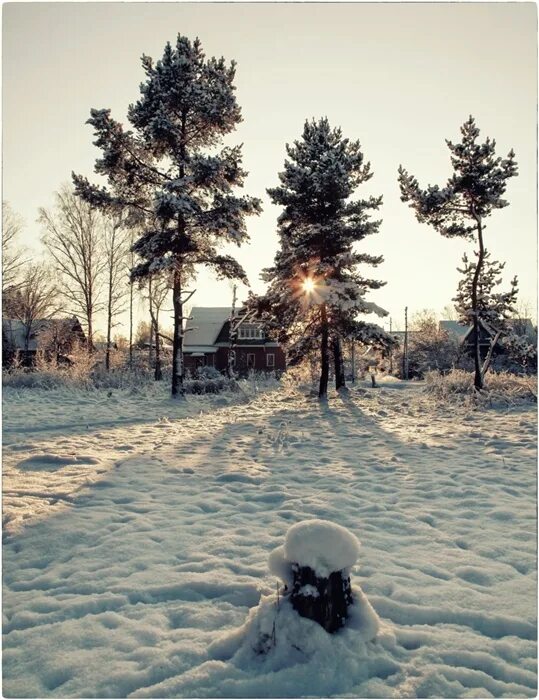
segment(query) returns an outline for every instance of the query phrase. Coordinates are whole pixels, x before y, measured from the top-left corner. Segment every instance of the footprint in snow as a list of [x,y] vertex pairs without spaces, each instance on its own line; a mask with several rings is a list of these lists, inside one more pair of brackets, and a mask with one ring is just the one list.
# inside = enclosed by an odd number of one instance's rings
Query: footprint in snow
[[18,468],[27,471],[54,470],[73,465],[89,465],[96,464],[100,461],[91,456],[61,455],[46,453],[34,455],[18,463]]

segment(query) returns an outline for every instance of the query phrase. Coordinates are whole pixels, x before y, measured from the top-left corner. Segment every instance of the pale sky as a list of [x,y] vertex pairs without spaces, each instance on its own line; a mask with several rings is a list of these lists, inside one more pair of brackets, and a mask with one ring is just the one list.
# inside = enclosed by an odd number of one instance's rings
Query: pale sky
[[[535,3],[261,3],[125,3],[8,3],[3,5],[3,196],[26,221],[25,242],[39,252],[38,207],[53,204],[53,194],[73,171],[92,177],[97,150],[92,144],[92,129],[85,123],[91,107],[112,109],[112,116],[125,123],[127,105],[137,99],[143,75],[139,57],[144,53],[159,59],[167,40],[174,44],[177,33],[200,38],[207,56],[216,55],[237,60],[237,96],[245,120],[228,142],[244,144],[244,165],[249,172],[244,191],[263,199],[264,213],[247,221],[251,243],[236,251],[255,291],[264,291],[258,273],[272,262],[277,245],[276,219],[281,209],[270,204],[264,189],[275,185],[285,157],[285,143],[300,137],[305,118],[326,116],[351,139],[359,139],[375,177],[356,195],[384,194],[381,231],[360,245],[363,251],[384,255],[385,261],[373,274],[388,284],[368,297],[391,312],[394,328],[402,327],[405,304],[411,314],[427,307],[440,312],[455,294],[459,275],[456,269],[464,252],[472,253],[472,243],[447,239],[416,221],[411,210],[398,198],[397,167],[402,162],[423,184],[444,184],[450,173],[449,153],[443,139],[459,140],[459,126],[473,113],[483,136],[495,137],[500,156],[515,149],[520,174],[507,185],[508,208],[494,213],[487,223],[486,244],[493,257],[506,261],[506,279],[518,274],[522,300],[535,306],[537,269],[536,171],[537,65],[537,20]],[[224,306],[231,300],[230,284],[217,281],[201,270],[192,302],[200,306]]]

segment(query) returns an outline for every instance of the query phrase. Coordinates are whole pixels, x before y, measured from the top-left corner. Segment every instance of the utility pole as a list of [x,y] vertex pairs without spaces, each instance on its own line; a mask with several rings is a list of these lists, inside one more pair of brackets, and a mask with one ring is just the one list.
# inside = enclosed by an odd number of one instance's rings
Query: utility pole
[[409,369],[408,362],[408,308],[406,305],[405,310],[405,332],[404,336],[403,357],[403,379],[408,380]]

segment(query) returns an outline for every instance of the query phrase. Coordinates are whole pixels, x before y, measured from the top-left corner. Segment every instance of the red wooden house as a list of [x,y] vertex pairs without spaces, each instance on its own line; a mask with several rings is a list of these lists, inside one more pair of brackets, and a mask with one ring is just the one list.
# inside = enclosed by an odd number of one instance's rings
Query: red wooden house
[[[192,372],[203,366],[212,366],[222,372],[226,371],[230,349],[230,307],[193,307],[190,314],[191,318],[187,325],[187,331],[184,338],[184,360],[186,369]],[[252,370],[257,371],[282,373],[286,368],[285,354],[279,344],[266,338],[262,324],[253,321],[240,323],[234,348],[235,354],[235,370],[238,375],[246,375]]]

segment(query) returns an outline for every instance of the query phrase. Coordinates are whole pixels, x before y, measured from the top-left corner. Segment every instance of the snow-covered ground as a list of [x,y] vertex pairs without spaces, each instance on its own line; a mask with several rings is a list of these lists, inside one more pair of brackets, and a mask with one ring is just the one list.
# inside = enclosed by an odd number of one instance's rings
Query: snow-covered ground
[[[435,405],[418,384],[388,382],[379,389],[358,388],[322,407],[314,398],[281,390],[267,391],[247,403],[242,397],[192,397],[180,405],[158,395],[97,392],[89,394],[29,390],[4,392],[3,695],[9,697],[286,697],[339,695],[353,697],[523,697],[536,695],[536,406],[476,411]],[[313,517],[330,520],[351,530],[363,544],[352,577],[381,619],[376,639],[364,642],[351,626],[332,636],[282,606],[275,626],[274,654],[257,654],[240,640],[255,624],[266,624],[278,579],[268,571],[268,557],[295,522]],[[294,654],[277,653],[286,640],[298,639]]]

